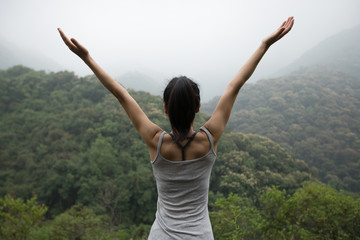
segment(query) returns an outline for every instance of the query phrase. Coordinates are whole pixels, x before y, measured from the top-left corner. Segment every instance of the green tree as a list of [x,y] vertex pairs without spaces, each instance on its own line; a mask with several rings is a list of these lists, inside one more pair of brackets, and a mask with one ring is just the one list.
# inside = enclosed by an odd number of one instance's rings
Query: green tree
[[286,191],[281,191],[275,188],[263,194],[261,200],[261,212],[265,222],[262,228],[264,239],[356,239],[360,239],[359,231],[360,217],[360,199],[356,199],[325,185],[312,183],[308,183],[291,196],[286,195]]
[[38,204],[36,201],[36,197],[31,198],[25,202],[21,199],[15,199],[9,195],[7,195],[3,198],[0,198],[0,239],[6,239],[21,240],[28,239],[30,235],[32,230],[37,227],[47,210],[46,206]]
[[210,213],[214,234],[217,239],[262,239],[266,240],[279,239],[316,239],[320,240],[331,239],[360,239],[360,199],[356,199],[332,188],[326,185],[313,183],[307,183],[293,194],[287,194],[285,190],[280,190],[275,187],[261,193],[260,202],[257,206],[247,198],[241,197],[237,195],[231,194],[226,198],[219,198],[214,205],[213,209]]
[[212,207],[213,211],[210,212],[210,216],[214,235],[215,239],[223,240],[242,239],[258,239],[261,235],[260,227],[261,227],[263,219],[262,219],[259,211],[257,210],[249,199],[244,197],[240,197],[235,194],[231,194],[226,198],[220,198],[216,200]]
[[96,216],[94,212],[86,207],[78,204],[73,206],[65,212],[57,216],[51,223],[51,227],[52,231],[51,235],[51,239],[58,240],[86,240],[105,239],[107,233],[102,230],[105,228],[106,220],[100,216]]
[[272,185],[278,186],[292,194],[299,188],[303,182],[314,178],[308,166],[304,161],[298,160],[293,157],[277,144],[267,138],[255,135],[238,133],[230,132],[232,133],[225,133],[219,143],[218,150],[218,157],[213,169],[211,189],[214,192],[220,192],[226,195],[231,193],[235,193],[245,197],[251,198],[254,202],[258,201],[261,191],[268,189]]

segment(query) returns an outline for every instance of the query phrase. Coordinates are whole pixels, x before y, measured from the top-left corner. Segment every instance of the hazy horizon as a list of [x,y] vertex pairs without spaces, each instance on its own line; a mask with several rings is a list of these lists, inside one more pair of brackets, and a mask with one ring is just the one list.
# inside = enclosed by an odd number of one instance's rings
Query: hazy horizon
[[66,0],[56,1],[35,0],[31,1],[19,0],[2,0],[0,4],[0,35],[12,44],[43,54],[61,65],[61,70],[73,71],[80,76],[91,74],[90,70],[65,47],[57,32],[57,27],[61,27],[69,37],[73,37],[86,46],[97,62],[115,78],[130,71],[138,71],[151,77],[161,83],[174,76],[185,75],[200,83],[204,100],[208,100],[215,95],[219,95],[225,88],[227,83],[257,47],[263,38],[273,31],[289,16],[295,16],[294,29],[283,39],[271,48],[249,82],[266,77],[289,64],[323,40],[339,32],[360,25],[359,11],[360,1],[356,0],[340,1],[311,0],[297,1],[276,0],[271,2],[266,0],[256,1],[170,1],[162,0],[146,1],[142,0],[134,1],[127,0],[121,1],[109,0],[100,2],[96,1],[72,1]]

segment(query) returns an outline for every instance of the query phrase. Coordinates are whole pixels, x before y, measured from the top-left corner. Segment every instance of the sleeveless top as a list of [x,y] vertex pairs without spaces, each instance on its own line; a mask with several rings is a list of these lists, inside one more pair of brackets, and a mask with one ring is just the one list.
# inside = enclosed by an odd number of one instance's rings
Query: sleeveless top
[[210,132],[204,127],[199,128],[206,133],[209,139],[211,146],[209,152],[202,157],[190,160],[180,161],[171,161],[164,158],[160,153],[161,146],[165,132],[162,133],[159,139],[157,149],[157,155],[152,163],[153,173],[156,180],[158,196],[156,217],[151,229],[148,239],[151,240],[195,239],[199,240],[203,239],[209,240],[214,239],[208,211],[208,201],[209,181],[212,168],[216,158],[214,150],[213,141]]

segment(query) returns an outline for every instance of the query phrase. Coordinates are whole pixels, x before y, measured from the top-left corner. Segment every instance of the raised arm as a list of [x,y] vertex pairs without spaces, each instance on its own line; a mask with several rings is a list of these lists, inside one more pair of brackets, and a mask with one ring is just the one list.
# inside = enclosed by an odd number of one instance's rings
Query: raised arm
[[248,60],[234,77],[228,85],[225,91],[219,101],[210,119],[203,125],[212,133],[215,143],[217,143],[221,136],[229,119],[233,105],[240,89],[244,84],[250,77],[256,68],[258,64],[264,55],[271,45],[280,39],[290,31],[293,25],[294,21],[294,17],[289,17],[277,30],[267,37],[262,41],[259,47]]
[[69,40],[64,33],[59,27],[58,30],[64,42],[69,48],[72,52],[79,56],[89,67],[97,77],[104,86],[116,97],[126,112],[135,127],[148,146],[151,148],[156,148],[156,142],[153,140],[156,134],[160,132],[161,128],[155,124],[151,122],[135,100],[132,97],[124,87],[123,87],[102,69],[94,60],[90,55],[88,50],[77,41],[74,39]]

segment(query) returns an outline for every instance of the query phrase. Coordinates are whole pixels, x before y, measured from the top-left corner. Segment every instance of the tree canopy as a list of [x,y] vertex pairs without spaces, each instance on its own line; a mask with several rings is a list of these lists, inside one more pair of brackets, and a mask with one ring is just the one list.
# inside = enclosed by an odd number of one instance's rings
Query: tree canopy
[[[273,79],[263,80],[255,84],[246,85],[240,93],[233,110],[228,126],[234,131],[257,134],[267,137],[279,144],[297,158],[306,161],[310,167],[316,167],[319,171],[319,177],[323,181],[338,189],[343,189],[359,193],[360,187],[360,79],[356,78],[330,67],[312,67],[297,71],[290,75]],[[211,113],[216,101],[215,100],[202,107],[205,112]]]
[[[4,223],[1,234],[11,234],[14,230],[9,219],[19,222],[17,218],[32,219],[31,226],[23,233],[31,239],[145,239],[155,216],[157,192],[147,148],[116,99],[101,86],[94,76],[78,77],[70,72],[45,73],[21,66],[0,71],[0,198],[0,222]],[[217,158],[211,178],[209,198],[210,211],[218,212],[218,207],[215,203],[217,199],[225,199],[235,195],[246,199],[248,206],[257,209],[262,206],[263,193],[272,191],[272,185],[289,194],[297,194],[304,181],[316,181],[316,168],[311,168],[302,160],[297,159],[282,147],[268,138],[257,135],[234,132],[227,130],[218,145]],[[163,109],[162,99],[145,92],[129,90],[151,120],[166,130],[171,130]],[[197,129],[210,117],[202,112],[196,115],[194,127]],[[14,210],[4,207],[9,202],[14,202]],[[73,232],[77,230],[83,234],[79,237]],[[26,203],[33,211],[27,212]]]

